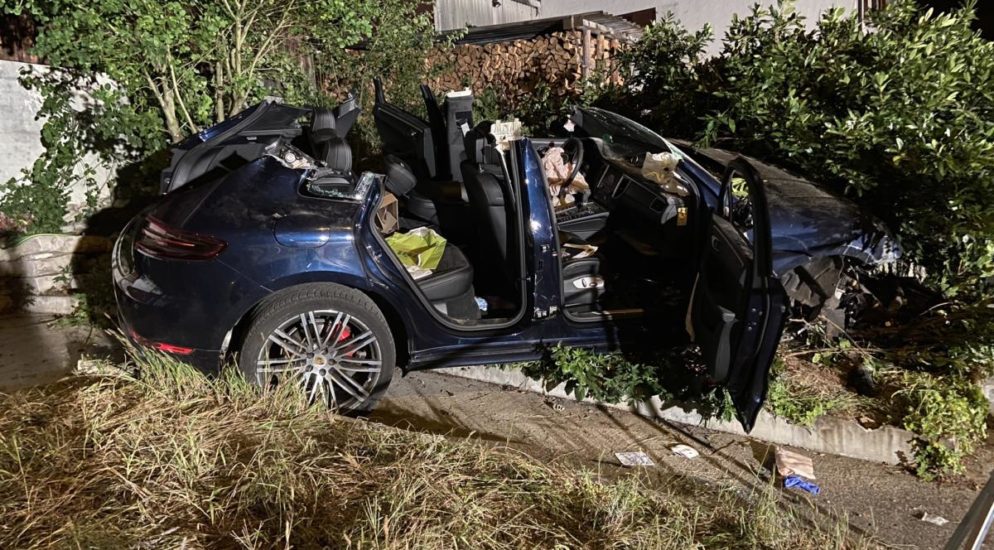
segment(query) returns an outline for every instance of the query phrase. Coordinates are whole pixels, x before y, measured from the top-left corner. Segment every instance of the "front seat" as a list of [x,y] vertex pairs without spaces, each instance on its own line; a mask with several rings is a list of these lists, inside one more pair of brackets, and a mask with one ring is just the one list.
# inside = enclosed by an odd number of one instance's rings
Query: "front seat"
[[482,265],[509,276],[511,271],[508,266],[509,246],[511,242],[508,220],[512,219],[513,201],[503,176],[498,176],[499,171],[485,165],[485,148],[493,145],[493,136],[489,134],[489,122],[485,122],[468,132],[465,139],[467,159],[460,166],[471,209],[478,228],[478,251]]

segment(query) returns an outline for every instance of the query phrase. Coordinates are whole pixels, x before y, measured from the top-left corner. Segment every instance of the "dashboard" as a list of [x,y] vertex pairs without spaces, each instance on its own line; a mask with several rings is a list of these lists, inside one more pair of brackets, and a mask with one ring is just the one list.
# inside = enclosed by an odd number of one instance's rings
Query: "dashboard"
[[[606,228],[646,254],[674,257],[689,254],[689,247],[694,240],[689,235],[696,223],[697,200],[694,185],[684,185],[684,194],[669,192],[661,185],[643,176],[641,168],[645,159],[645,152],[632,150],[606,143],[599,139],[582,138],[583,154],[579,172],[590,189],[586,199],[573,204],[569,208],[556,209],[556,220],[562,230],[588,237]],[[540,153],[546,144],[543,140],[537,143]]]

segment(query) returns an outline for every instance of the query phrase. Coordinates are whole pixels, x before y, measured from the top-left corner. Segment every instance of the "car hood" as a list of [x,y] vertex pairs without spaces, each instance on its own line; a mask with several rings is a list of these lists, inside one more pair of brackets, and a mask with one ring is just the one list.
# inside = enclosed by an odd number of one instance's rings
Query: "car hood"
[[[778,168],[727,150],[712,148],[695,148],[688,141],[668,140],[691,153],[692,157],[711,173],[720,175],[734,158],[742,156],[758,171],[764,182],[772,229],[772,242],[777,268],[784,268],[788,257],[798,258],[842,254],[856,257],[867,263],[874,264],[895,261],[900,255],[900,248],[883,222],[862,211],[854,202],[830,192],[817,184]],[[789,260],[796,265],[799,260]]]

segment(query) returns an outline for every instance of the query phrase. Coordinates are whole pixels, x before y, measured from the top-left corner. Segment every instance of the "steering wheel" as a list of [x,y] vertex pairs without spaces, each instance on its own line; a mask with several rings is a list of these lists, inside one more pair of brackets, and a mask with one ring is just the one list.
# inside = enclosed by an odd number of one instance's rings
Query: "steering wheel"
[[739,178],[739,184],[744,183],[744,176],[729,167],[723,178],[718,197],[719,215],[743,229],[751,229],[754,224],[752,213],[752,202],[747,190],[739,191],[733,188]]
[[582,141],[573,135],[563,143],[563,149],[566,150],[572,144],[575,151],[569,161],[574,165],[570,173],[561,185],[558,195],[560,202],[565,198],[572,183],[580,171],[584,156],[584,149]]

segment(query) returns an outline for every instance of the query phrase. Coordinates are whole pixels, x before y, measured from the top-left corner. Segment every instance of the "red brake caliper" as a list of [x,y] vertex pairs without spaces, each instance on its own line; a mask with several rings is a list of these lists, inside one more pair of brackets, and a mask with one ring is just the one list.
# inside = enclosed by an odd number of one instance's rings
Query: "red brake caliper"
[[[351,336],[351,331],[349,327],[345,326],[342,330],[340,335],[338,338],[338,343],[345,341]],[[350,352],[347,356],[351,356],[354,352]]]

